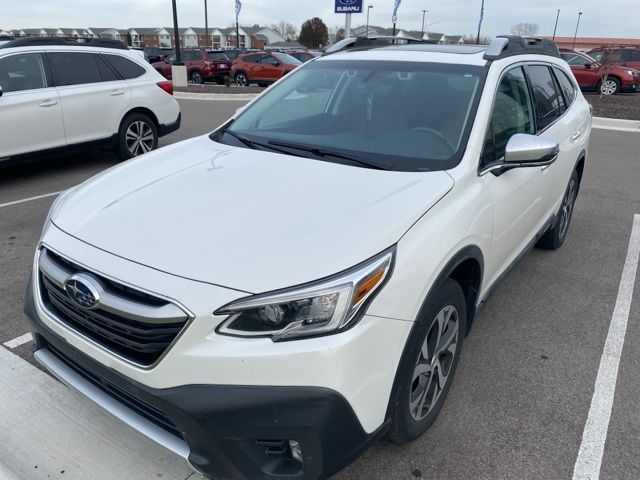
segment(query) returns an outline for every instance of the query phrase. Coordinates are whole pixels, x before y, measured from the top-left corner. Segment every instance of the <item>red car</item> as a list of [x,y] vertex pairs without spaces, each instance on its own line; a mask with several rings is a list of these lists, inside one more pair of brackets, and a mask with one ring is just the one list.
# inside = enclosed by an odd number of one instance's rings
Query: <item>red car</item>
[[[189,80],[194,83],[201,84],[207,81],[214,81],[219,84],[223,84],[225,77],[230,75],[231,67],[232,63],[223,51],[199,49],[186,49],[181,51],[181,60],[187,68],[187,75]],[[172,74],[171,69],[176,59],[175,51],[168,56],[164,60],[153,63],[152,66],[167,79],[171,79]]]
[[265,86],[276,81],[303,63],[288,54],[276,52],[271,53],[261,52],[253,52],[238,57],[233,63],[231,70],[232,77],[238,86],[246,86],[252,83],[256,83],[260,86]]
[[[617,66],[631,68],[636,70],[640,70],[640,47],[615,47],[607,46],[606,49],[612,51],[613,56],[613,60]],[[604,54],[604,48],[595,48],[586,53],[596,60],[601,61]]]
[[[636,92],[640,86],[640,72],[626,67],[612,66],[607,69],[602,68],[600,64],[588,55],[569,50],[561,50],[561,55],[564,60],[568,62],[575,77],[579,85],[582,90],[599,91],[605,95],[610,95],[622,92]],[[605,80],[605,74],[608,74]]]

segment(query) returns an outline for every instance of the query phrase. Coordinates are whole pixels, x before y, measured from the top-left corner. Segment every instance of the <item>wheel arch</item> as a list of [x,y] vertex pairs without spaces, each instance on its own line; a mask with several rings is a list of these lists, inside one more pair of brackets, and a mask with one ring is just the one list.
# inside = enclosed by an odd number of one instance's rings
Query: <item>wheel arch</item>
[[133,114],[138,113],[148,116],[154,123],[157,129],[159,127],[159,123],[157,118],[153,111],[145,107],[136,107],[127,111],[123,116],[119,126],[118,132],[119,131],[127,117]]
[[583,149],[580,154],[576,163],[575,170],[577,171],[579,180],[578,183],[578,191],[579,191],[584,171],[586,160],[586,150]]

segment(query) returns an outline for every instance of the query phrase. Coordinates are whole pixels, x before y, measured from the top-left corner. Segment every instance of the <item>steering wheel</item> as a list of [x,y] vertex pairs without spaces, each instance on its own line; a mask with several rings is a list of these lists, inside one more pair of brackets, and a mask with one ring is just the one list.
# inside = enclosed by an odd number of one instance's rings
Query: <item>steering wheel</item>
[[429,133],[435,136],[445,144],[449,148],[451,153],[455,152],[456,148],[452,144],[449,139],[448,139],[440,132],[430,127],[422,126],[418,126],[416,127],[412,127],[409,131],[424,132]]

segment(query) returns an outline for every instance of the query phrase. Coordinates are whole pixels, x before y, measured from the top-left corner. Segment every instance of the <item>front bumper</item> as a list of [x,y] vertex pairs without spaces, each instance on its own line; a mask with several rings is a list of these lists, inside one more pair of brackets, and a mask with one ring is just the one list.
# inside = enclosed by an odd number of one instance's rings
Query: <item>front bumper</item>
[[[344,397],[331,389],[299,386],[291,387],[193,384],[168,388],[153,388],[135,381],[85,355],[47,327],[38,316],[30,281],[27,293],[24,313],[34,332],[36,358],[55,375],[130,425],[188,460],[195,469],[213,478],[238,479],[315,479],[326,478],[346,466],[385,430],[386,424],[369,434],[364,431],[356,415]],[[301,447],[302,463],[292,453],[288,441],[296,441]]]
[[621,91],[624,92],[631,92],[629,93],[637,92],[640,87],[640,79],[639,81],[635,81],[627,83],[623,83],[621,87]]
[[225,77],[229,76],[229,78],[231,74],[230,70],[215,70],[210,73],[206,78],[206,80],[214,81],[218,82],[219,81],[223,81]]

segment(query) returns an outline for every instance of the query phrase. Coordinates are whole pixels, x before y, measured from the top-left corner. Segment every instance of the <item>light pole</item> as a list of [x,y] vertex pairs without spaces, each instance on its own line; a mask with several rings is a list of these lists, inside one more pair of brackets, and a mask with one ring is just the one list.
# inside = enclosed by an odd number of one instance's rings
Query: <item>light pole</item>
[[210,44],[209,39],[208,18],[207,5],[207,0],[204,0],[204,4],[205,24],[205,32],[206,44],[207,48]]
[[480,41],[481,26],[482,24],[484,12],[484,0],[482,0],[481,7],[480,17],[478,27],[476,43],[477,44],[479,45]]
[[367,25],[366,34],[367,39],[369,35],[369,22],[370,10],[374,7],[373,5],[369,5],[367,8],[367,22],[366,27]]
[[428,10],[422,10],[423,15],[422,18],[422,28],[420,40],[421,39],[422,41],[425,33],[425,17]]
[[555,39],[557,28],[560,12],[560,9],[557,10],[557,15],[554,28],[553,39],[555,42]]
[[181,61],[180,42],[178,23],[177,15],[176,0],[172,0],[173,15],[174,31],[174,41],[176,58],[175,61],[175,65],[181,65],[182,63]]
[[576,28],[573,41],[573,45],[572,49],[575,50],[575,46],[576,40],[577,35],[580,22],[581,14],[582,16],[583,12],[579,12],[578,17]]

